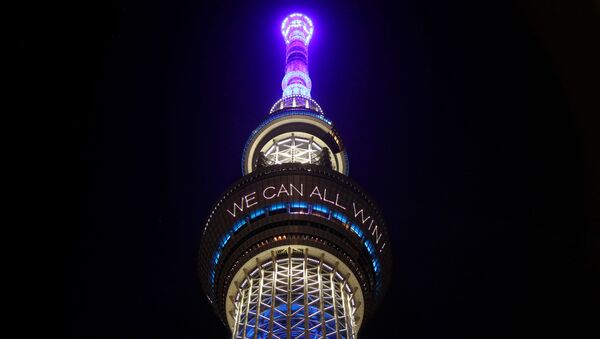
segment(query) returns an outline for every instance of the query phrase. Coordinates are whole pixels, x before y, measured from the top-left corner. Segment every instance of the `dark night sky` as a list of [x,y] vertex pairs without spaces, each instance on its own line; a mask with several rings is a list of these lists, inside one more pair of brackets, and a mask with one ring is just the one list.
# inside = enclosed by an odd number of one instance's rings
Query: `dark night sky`
[[65,229],[64,292],[64,338],[227,338],[227,333],[202,294],[196,270],[198,248],[203,222],[216,198],[241,174],[241,150],[247,138],[281,94],[280,84],[283,74],[284,44],[278,28],[284,16],[296,10],[309,15],[315,24],[315,35],[309,48],[313,95],[337,126],[349,153],[351,175],[378,201],[390,228],[394,254],[393,282],[382,307],[361,332],[361,338],[442,338],[599,337],[598,186],[600,168],[597,155],[599,101],[598,34],[600,8],[584,1],[568,5],[553,1],[398,1],[391,3],[343,1],[202,2],[198,1],[105,1],[66,9],[60,16],[59,40],[64,47],[70,100],[65,104],[68,145],[65,149],[72,163],[64,170],[70,184],[66,192],[72,226]]

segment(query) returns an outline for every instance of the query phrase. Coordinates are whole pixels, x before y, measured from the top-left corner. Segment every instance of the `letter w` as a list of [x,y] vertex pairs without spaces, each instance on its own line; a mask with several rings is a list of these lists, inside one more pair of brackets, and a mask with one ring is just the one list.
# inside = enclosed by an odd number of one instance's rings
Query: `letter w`
[[361,215],[361,219],[363,224],[368,220],[370,219],[370,216],[369,216],[365,218],[364,215],[363,209],[357,212],[356,209],[355,203],[353,201],[354,216],[355,218],[359,216],[357,215]]
[[233,204],[234,208],[233,207],[233,212],[228,209],[227,212],[234,217],[236,217],[236,210],[239,210],[241,213],[243,210],[243,205],[244,199],[242,196],[241,200],[240,205],[238,205],[234,202]]

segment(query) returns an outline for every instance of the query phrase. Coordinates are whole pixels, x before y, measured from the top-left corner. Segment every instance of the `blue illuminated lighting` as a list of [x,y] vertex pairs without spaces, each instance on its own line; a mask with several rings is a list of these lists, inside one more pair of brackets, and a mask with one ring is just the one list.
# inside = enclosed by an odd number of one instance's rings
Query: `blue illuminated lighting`
[[375,274],[379,274],[380,272],[380,263],[378,259],[376,258],[372,258],[372,262],[374,270],[377,273]]
[[251,213],[249,217],[251,221],[265,214],[266,212],[266,210],[264,209],[260,209]]
[[[211,274],[211,284],[214,284],[215,274],[215,269],[218,262],[223,249],[231,237],[233,232],[233,228],[223,236],[221,240],[218,244],[218,246],[213,255],[213,262],[212,260],[213,268]],[[233,225],[235,226],[239,224],[238,229],[243,225],[246,223],[244,218]],[[242,223],[239,222],[243,220],[244,222]]]
[[291,208],[307,208],[308,206],[308,204],[304,202],[292,202],[290,205]]
[[352,223],[350,229],[362,239],[364,237],[364,233],[362,231],[356,224]]
[[275,211],[287,208],[285,203],[277,203],[268,207],[268,210],[271,211]]
[[224,247],[231,237],[231,232],[228,232],[224,237],[221,242],[221,246]]
[[[258,328],[268,328],[272,310],[268,308],[257,317],[256,314],[249,313],[247,326],[239,326],[238,337],[249,338],[254,338],[255,333],[254,328],[254,324],[258,321]],[[287,304],[282,304],[274,308],[273,317],[274,325],[271,333],[274,337],[287,338],[287,329],[288,313]],[[305,309],[303,305],[293,303],[290,308],[291,319],[289,319],[292,324],[298,324],[290,329],[291,338],[304,337],[305,331]],[[310,338],[323,338],[321,322],[321,313],[320,309],[314,306],[308,306],[308,328]],[[326,331],[329,333],[335,333],[335,327],[334,316],[326,310],[323,315],[325,321]],[[268,332],[259,331],[256,336],[261,339],[266,339],[270,336]],[[246,331],[244,336],[244,327]],[[327,336],[329,337],[334,338],[334,336]],[[332,307],[329,311],[333,311]],[[345,338],[345,336],[340,337]]]
[[[317,204],[309,204],[305,202],[295,202],[287,203],[281,202],[275,203],[265,208],[256,210],[234,222],[231,229],[222,237],[213,255],[212,268],[210,275],[211,285],[214,285],[215,274],[216,267],[219,261],[222,251],[234,233],[238,232],[242,228],[248,224],[248,219],[251,221],[261,216],[265,215],[267,211],[271,212],[283,210],[287,210],[288,206],[291,208],[306,208],[311,207],[312,211],[329,214],[331,209],[323,205]],[[351,223],[350,230],[358,236],[362,240],[365,247],[370,255],[375,273],[379,276],[381,271],[380,261],[376,258],[376,250],[374,245],[370,240],[365,239],[365,235],[358,225]],[[346,215],[335,211],[330,215],[335,219],[345,224],[350,220]]]
[[312,210],[315,211],[321,212],[327,214],[330,212],[329,208],[328,208],[325,206],[317,204],[316,204],[312,206]]
[[338,212],[333,212],[332,215],[332,217],[342,222],[342,223],[346,223],[348,222],[348,218],[344,215]]
[[371,255],[375,255],[375,248],[371,241],[365,239],[364,244],[368,251]]
[[247,219],[243,218],[241,219],[235,223],[234,222],[233,229],[232,227],[233,232],[237,232],[240,228],[246,224],[246,220]]

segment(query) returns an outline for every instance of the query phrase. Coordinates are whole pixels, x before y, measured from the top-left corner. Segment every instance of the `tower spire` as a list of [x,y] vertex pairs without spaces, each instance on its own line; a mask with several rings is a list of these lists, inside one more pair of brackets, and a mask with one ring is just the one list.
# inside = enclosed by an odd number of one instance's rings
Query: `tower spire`
[[308,72],[308,45],[312,37],[314,29],[311,19],[300,13],[294,13],[287,16],[283,21],[281,27],[282,34],[286,43],[286,60],[285,75],[282,81],[283,98],[293,95],[300,95],[309,98],[312,85]]

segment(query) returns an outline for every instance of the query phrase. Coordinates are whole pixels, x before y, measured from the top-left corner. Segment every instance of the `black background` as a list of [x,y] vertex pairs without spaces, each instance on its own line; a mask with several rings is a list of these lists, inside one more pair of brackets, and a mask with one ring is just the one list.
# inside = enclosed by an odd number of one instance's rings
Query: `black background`
[[61,329],[68,338],[227,338],[227,332],[210,308],[197,279],[196,260],[202,225],[214,201],[241,173],[240,155],[246,139],[279,97],[285,47],[278,29],[284,16],[297,10],[309,15],[317,28],[309,49],[313,96],[336,125],[350,154],[350,174],[378,201],[390,227],[395,261],[392,286],[378,314],[361,330],[361,338],[499,338],[542,337],[591,338],[599,336],[598,187],[600,168],[597,155],[599,100],[599,6],[593,2],[523,1],[404,1],[392,3],[343,1],[204,2],[192,1],[108,1],[53,6],[52,16],[36,10],[39,25],[17,43],[18,56],[32,68],[38,59],[49,74],[39,82],[23,82],[21,88],[43,87],[57,92],[51,103],[58,105],[56,112],[44,112],[60,122],[66,165],[51,163],[61,174],[59,194],[60,228],[58,232],[63,275],[54,271],[52,280],[60,280]]

